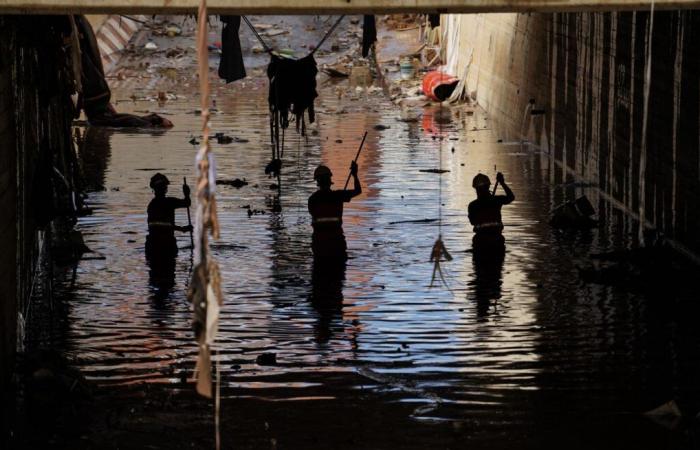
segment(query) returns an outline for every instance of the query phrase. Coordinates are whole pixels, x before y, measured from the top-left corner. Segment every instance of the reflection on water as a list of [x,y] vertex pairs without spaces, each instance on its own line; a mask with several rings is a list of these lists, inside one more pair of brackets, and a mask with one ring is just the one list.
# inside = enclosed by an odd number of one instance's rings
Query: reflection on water
[[473,290],[473,295],[477,305],[477,317],[482,318],[488,314],[492,307],[496,310],[498,301],[501,297],[502,275],[505,253],[505,248],[498,246],[487,252],[483,251],[479,252],[475,251],[472,253],[473,269],[473,279],[469,283]]
[[[575,267],[590,254],[624,246],[631,238],[628,221],[623,215],[594,231],[562,233],[547,226],[547,212],[562,200],[584,193],[597,204],[595,189],[557,186],[559,168],[531,149],[496,142],[480,114],[443,123],[443,176],[419,170],[439,167],[439,141],[416,123],[402,123],[394,106],[378,94],[338,99],[333,92],[321,92],[318,124],[306,139],[288,135],[280,192],[269,187],[274,181],[262,172],[269,158],[265,90],[249,90],[264,81],[250,80],[248,87],[221,88],[216,95],[221,112],[213,117],[213,130],[245,139],[249,142],[214,146],[220,178],[247,178],[248,187],[217,186],[221,239],[211,248],[222,266],[225,300],[218,339],[225,395],[288,399],[339,398],[359,388],[355,372],[381,396],[416,403],[415,419],[464,421],[489,436],[499,436],[503,429],[552,433],[553,419],[574,422],[589,414],[598,428],[616,422],[630,424],[629,413],[643,411],[676,396],[692,408],[699,406],[696,382],[700,377],[700,337],[690,318],[695,307],[681,301],[672,312],[661,303],[617,288],[581,284]],[[147,266],[144,256],[149,178],[158,170],[173,180],[194,177],[194,148],[187,142],[199,127],[199,118],[191,113],[197,101],[179,100],[167,105],[176,128],[161,135],[87,128],[80,151],[95,212],[78,223],[89,247],[107,258],[80,262],[73,287],[68,282],[58,288],[70,303],[70,323],[66,348],[89,377],[105,384],[174,383],[194,367],[195,355],[185,289],[191,265],[187,234],[178,235],[179,255],[166,267]],[[318,163],[328,164],[341,183],[365,129],[370,131],[359,164],[364,193],[345,207],[344,225],[350,259],[341,268],[314,264],[311,251],[311,228],[306,201],[315,188],[311,173]],[[494,166],[504,173],[518,200],[503,210],[507,252],[485,258],[468,253],[472,235],[465,208],[474,197],[471,181],[477,171],[494,176]],[[427,258],[438,233],[438,218],[438,180],[442,176],[442,236],[455,259],[442,265],[452,290],[428,289],[432,267]],[[258,367],[255,357],[264,352],[275,352],[279,365]],[[179,210],[175,222],[186,225],[184,211]],[[373,126],[380,123],[390,128],[378,132]],[[249,208],[265,213],[248,215]],[[240,102],[242,88],[248,95]]]

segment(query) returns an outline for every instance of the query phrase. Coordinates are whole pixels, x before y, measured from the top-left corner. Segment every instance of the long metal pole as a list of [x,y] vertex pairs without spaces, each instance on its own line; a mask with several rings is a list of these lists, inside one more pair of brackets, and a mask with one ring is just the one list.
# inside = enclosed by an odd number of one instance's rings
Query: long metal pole
[[[362,149],[368,133],[366,130],[365,132],[353,162],[356,162],[359,157],[360,153]],[[344,188],[344,190],[346,190],[350,180],[352,173],[350,173],[347,178]]]

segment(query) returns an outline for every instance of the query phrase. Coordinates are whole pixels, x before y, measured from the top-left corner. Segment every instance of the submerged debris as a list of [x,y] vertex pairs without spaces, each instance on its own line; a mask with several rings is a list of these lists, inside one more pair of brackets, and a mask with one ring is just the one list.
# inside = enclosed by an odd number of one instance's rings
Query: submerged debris
[[333,78],[345,78],[349,77],[349,74],[330,67],[325,67],[321,70],[328,75]]
[[591,218],[595,213],[593,206],[585,195],[576,200],[567,202],[554,209],[550,222],[553,227],[563,229],[567,228],[582,229],[588,229],[598,226],[598,221]]
[[431,173],[435,173],[440,174],[450,172],[450,170],[442,169],[420,169],[419,172]]
[[275,158],[268,163],[265,169],[264,173],[270,177],[276,177],[280,174],[282,165],[282,159]]
[[[218,144],[228,144],[233,142],[234,138],[223,133],[219,132],[214,135],[214,137],[217,141]],[[218,185],[218,180],[217,183]]]
[[682,419],[682,413],[676,402],[671,400],[643,414],[652,420],[656,423],[668,429],[675,429],[680,423]]
[[406,220],[389,222],[389,225],[401,224],[406,223],[431,223],[436,221],[439,219],[429,219],[428,218],[424,219]]
[[242,179],[237,178],[233,180],[227,180],[217,179],[216,181],[216,185],[219,185],[232,186],[238,189],[249,184],[244,177],[243,181]]
[[274,353],[264,353],[257,356],[256,361],[257,364],[263,366],[272,366],[277,364],[276,354]]

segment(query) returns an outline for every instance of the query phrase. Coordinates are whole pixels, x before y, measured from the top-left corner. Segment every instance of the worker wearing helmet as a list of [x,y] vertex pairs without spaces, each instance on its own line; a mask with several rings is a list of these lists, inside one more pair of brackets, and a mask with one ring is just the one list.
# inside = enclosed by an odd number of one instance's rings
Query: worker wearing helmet
[[473,228],[475,234],[473,240],[475,250],[485,246],[493,247],[494,245],[503,247],[504,241],[502,234],[503,226],[501,215],[501,207],[510,203],[516,198],[512,191],[505,182],[502,172],[498,172],[496,177],[497,183],[501,185],[507,195],[495,195],[490,192],[491,181],[486,175],[480,173],[475,176],[473,180],[473,186],[476,190],[477,198],[468,205],[468,216]]
[[351,165],[351,173],[354,183],[354,190],[332,190],[332,173],[328,167],[323,165],[318,166],[314,172],[314,178],[319,188],[316,192],[311,195],[308,202],[308,208],[312,218],[313,233],[312,238],[312,248],[315,257],[340,257],[344,260],[346,249],[346,244],[342,227],[343,204],[362,193],[361,185],[358,175],[358,165],[353,161]]
[[171,257],[177,255],[177,248],[174,231],[188,232],[192,230],[192,226],[175,226],[175,209],[189,207],[191,203],[190,196],[190,188],[184,183],[183,188],[184,199],[172,197],[166,197],[169,181],[167,177],[161,173],[157,173],[150,179],[150,186],[155,195],[147,207],[148,219],[148,235],[146,241],[146,254],[149,259],[160,257]]

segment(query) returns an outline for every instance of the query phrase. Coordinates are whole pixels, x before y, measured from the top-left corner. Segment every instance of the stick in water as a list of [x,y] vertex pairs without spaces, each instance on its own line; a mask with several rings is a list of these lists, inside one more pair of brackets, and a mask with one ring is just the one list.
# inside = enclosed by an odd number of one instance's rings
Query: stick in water
[[[188,224],[190,227],[190,236],[191,246],[194,250],[193,232],[191,219],[190,208],[191,207],[187,206],[187,214]],[[186,179],[186,177],[183,177],[183,182],[185,186],[187,186]]]
[[[362,140],[355,157],[353,161],[356,162],[359,157],[360,153],[362,149],[368,133],[369,132],[365,131]],[[349,183],[351,177],[351,173],[350,173],[347,178],[344,188],[344,190],[346,190]]]

